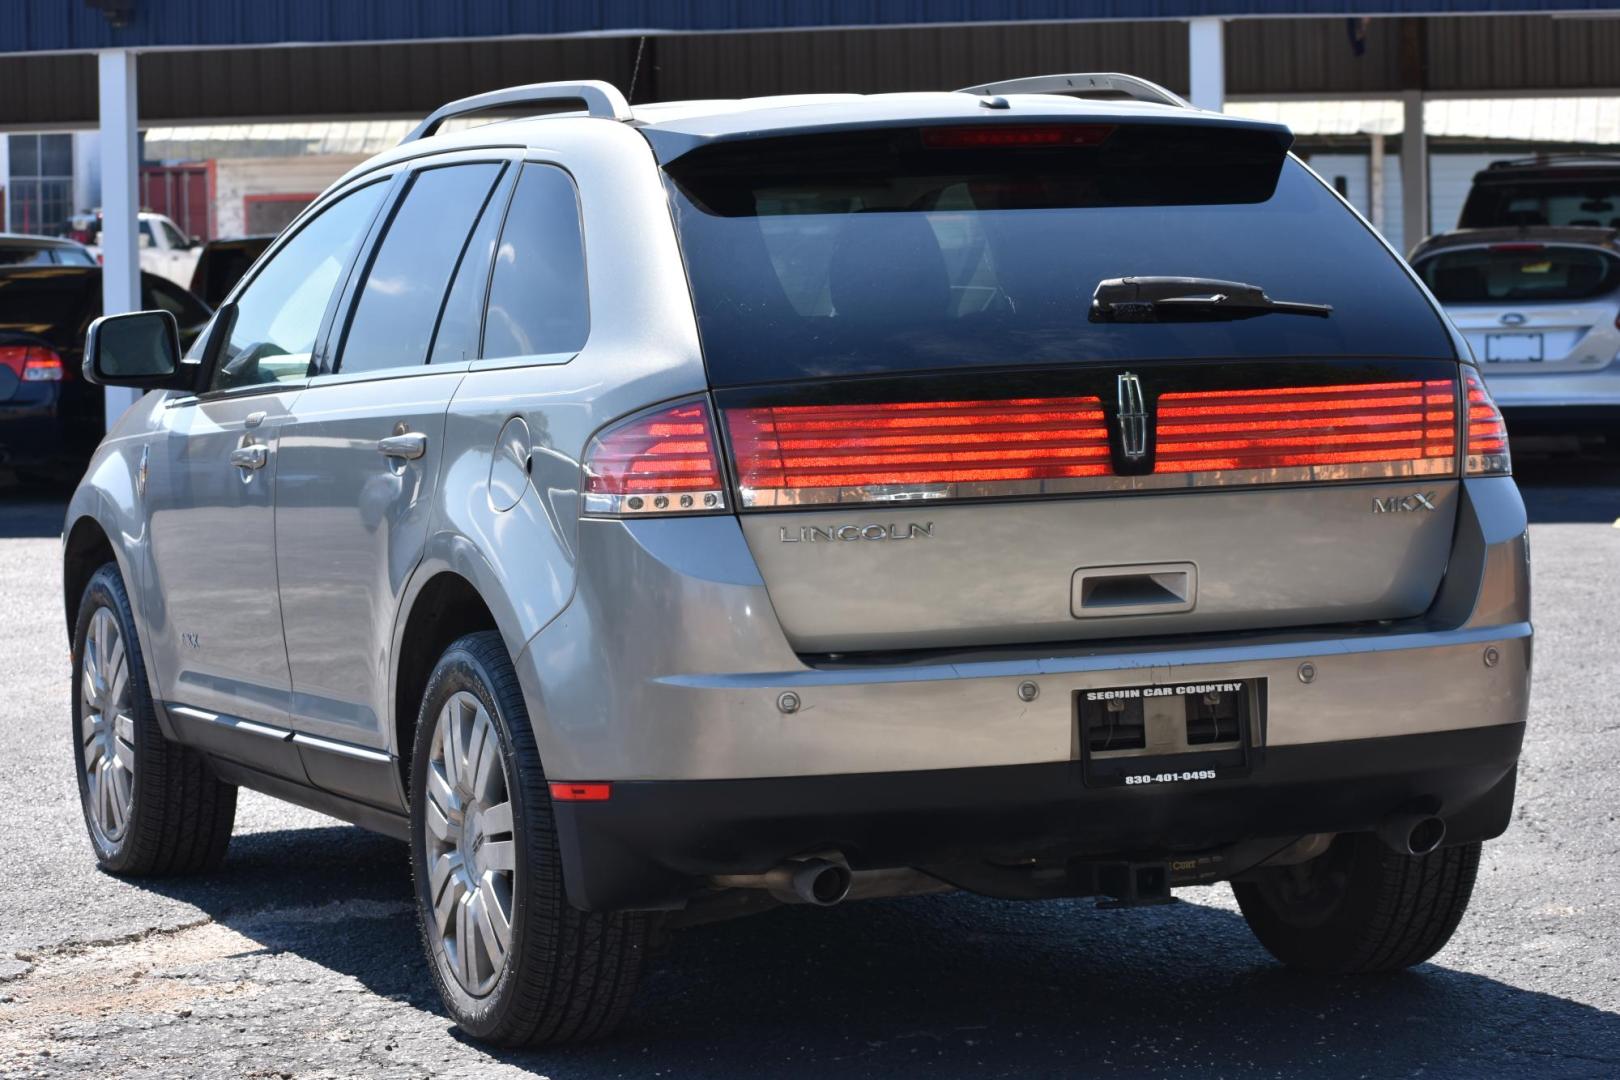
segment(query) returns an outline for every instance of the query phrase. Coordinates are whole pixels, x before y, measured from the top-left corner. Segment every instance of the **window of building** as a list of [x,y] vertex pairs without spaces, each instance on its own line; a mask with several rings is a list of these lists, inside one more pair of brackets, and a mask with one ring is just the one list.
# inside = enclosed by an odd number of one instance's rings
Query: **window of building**
[[48,235],[65,235],[73,208],[73,155],[72,136],[68,134],[15,134],[9,136],[10,188],[8,203],[8,228],[15,232]]

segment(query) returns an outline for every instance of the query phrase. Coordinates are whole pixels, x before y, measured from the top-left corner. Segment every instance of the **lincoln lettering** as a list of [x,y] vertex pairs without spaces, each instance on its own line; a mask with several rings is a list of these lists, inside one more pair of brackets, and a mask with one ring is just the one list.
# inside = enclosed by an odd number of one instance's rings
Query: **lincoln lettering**
[[934,522],[927,523],[847,525],[823,527],[814,526],[780,527],[780,539],[782,543],[852,541],[900,541],[933,537]]

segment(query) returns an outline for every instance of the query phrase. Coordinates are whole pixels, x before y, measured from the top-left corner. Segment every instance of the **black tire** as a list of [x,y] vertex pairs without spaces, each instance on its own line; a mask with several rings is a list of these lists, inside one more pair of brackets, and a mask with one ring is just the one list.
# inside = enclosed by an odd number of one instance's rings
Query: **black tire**
[[[72,653],[72,714],[75,769],[87,828],[100,867],[112,873],[130,876],[184,875],[215,869],[223,861],[233,830],[237,787],[219,781],[199,753],[163,738],[149,692],[140,644],[125,587],[116,564],[108,562],[93,574],[82,596],[75,625]],[[129,738],[120,740],[134,762],[130,783],[132,790],[126,823],[119,834],[110,836],[95,824],[86,760],[84,672],[87,636],[97,611],[110,612],[122,641],[129,688],[125,712]]]
[[[411,852],[421,936],[434,980],[449,1015],[467,1034],[484,1042],[509,1047],[559,1044],[589,1040],[609,1033],[625,1014],[637,986],[652,927],[651,917],[637,913],[586,913],[573,908],[567,901],[549,791],[516,674],[498,632],[479,632],[460,638],[445,651],[431,674],[418,718],[411,776]],[[460,984],[437,928],[428,855],[427,781],[435,729],[445,705],[459,692],[471,693],[487,712],[498,738],[511,814],[515,876],[511,890],[510,935],[506,958],[491,988],[476,997]]]
[[1469,905],[1482,849],[1478,842],[1439,849],[1421,857],[1394,853],[1372,834],[1341,835],[1324,855],[1301,866],[1273,868],[1233,886],[1241,911],[1258,940],[1273,956],[1290,967],[1322,973],[1376,973],[1400,970],[1429,960],[1448,942]]

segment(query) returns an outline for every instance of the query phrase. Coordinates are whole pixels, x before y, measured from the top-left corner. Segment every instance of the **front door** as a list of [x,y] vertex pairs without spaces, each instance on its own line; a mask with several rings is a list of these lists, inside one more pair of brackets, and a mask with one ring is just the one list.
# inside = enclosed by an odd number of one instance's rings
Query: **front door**
[[371,225],[387,184],[374,183],[337,199],[305,223],[277,249],[219,317],[229,320],[209,384],[198,394],[165,403],[161,431],[151,444],[146,496],[156,596],[163,598],[152,620],[160,692],[181,735],[212,750],[278,772],[296,771],[298,759],[276,732],[286,733],[290,711],[291,679],[284,641],[277,575],[274,494],[281,437],[308,380],[312,355],[359,242]]
[[277,435],[302,387],[301,381],[288,389],[170,403],[162,412],[162,431],[151,443],[146,496],[156,595],[163,599],[152,621],[153,644],[164,680],[163,696],[173,703],[217,714],[285,724],[291,680],[283,644],[274,548],[273,483]]
[[392,734],[389,656],[401,594],[425,547],[443,450],[445,413],[467,366],[459,352],[443,365],[426,362],[446,292],[475,225],[504,168],[501,162],[474,161],[423,168],[410,175],[372,253],[349,285],[351,316],[337,319],[330,338],[335,372],[316,376],[295,407],[282,436],[277,481],[277,562],[292,686],[292,721],[311,781],[342,794],[386,807],[399,804],[389,752]]

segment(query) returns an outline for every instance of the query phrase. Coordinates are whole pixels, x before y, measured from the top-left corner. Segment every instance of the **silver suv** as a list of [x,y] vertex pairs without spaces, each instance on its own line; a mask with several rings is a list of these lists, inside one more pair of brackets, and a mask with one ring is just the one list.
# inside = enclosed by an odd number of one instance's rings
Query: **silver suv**
[[[1289,150],[1286,128],[1196,111],[1162,89],[1123,76],[1075,74],[940,93],[628,105],[604,83],[528,86],[447,105],[405,143],[343,177],[275,242],[183,359],[164,313],[106,317],[87,340],[87,375],[154,390],[115,424],[71,503],[63,551],[79,779],[96,858],[115,874],[180,873],[219,866],[242,785],[408,840],[428,965],[452,1018],[473,1036],[508,1045],[602,1034],[625,1011],[654,930],[768,907],[961,889],[1018,900],[1094,895],[1113,905],[1164,903],[1175,889],[1229,881],[1261,942],[1286,964],[1328,972],[1389,970],[1423,961],[1446,943],[1470,898],[1482,842],[1507,827],[1530,684],[1527,528],[1498,417],[1460,338],[1409,268]],[[531,115],[443,135],[444,121],[494,109]]]

